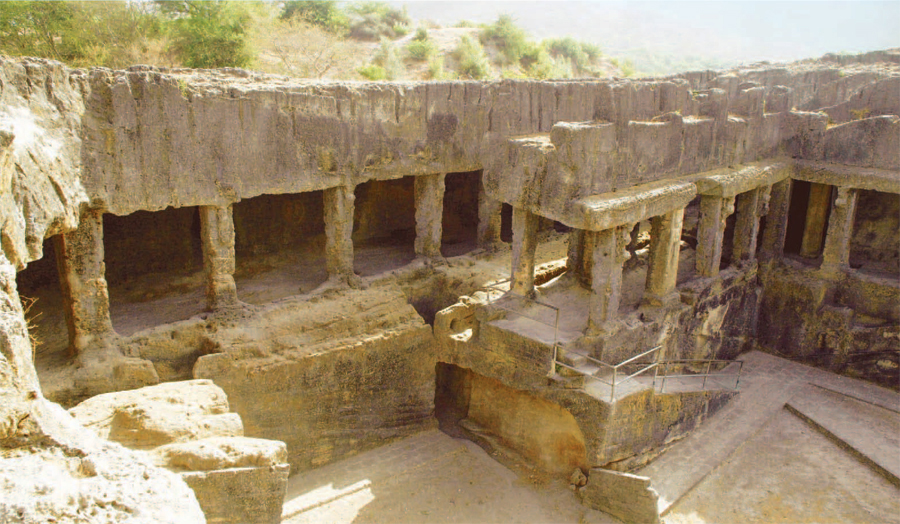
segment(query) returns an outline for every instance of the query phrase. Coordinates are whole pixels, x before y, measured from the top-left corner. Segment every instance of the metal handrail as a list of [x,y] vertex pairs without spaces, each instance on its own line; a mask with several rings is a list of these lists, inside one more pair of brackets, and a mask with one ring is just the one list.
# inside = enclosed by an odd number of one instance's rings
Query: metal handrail
[[[636,360],[653,353],[661,350],[663,346],[658,346],[634,356],[618,364],[614,365],[606,363],[582,353],[572,352],[580,356],[586,357],[591,361],[612,370],[612,377],[609,381],[595,375],[586,373],[574,367],[558,361],[554,355],[554,367],[558,365],[576,372],[587,378],[589,378],[606,385],[610,386],[611,390],[610,397],[610,402],[615,402],[615,392],[617,385],[621,385],[652,369],[657,370],[658,364],[658,360],[649,364],[620,380],[619,379],[619,369],[622,367],[632,363]],[[654,384],[656,379],[656,371],[654,377]]]
[[[708,378],[714,374],[710,372],[713,363],[725,363],[728,365],[735,363],[739,366],[737,373],[717,373],[714,375],[719,377],[724,376],[736,375],[734,390],[739,388],[743,364],[743,360],[705,359],[672,359],[660,362],[663,372],[663,377],[660,389],[660,393],[664,392],[665,385],[667,378],[703,378],[702,389],[705,390]],[[670,364],[677,364],[680,363],[706,363],[706,372],[693,374],[669,375],[668,370]]]

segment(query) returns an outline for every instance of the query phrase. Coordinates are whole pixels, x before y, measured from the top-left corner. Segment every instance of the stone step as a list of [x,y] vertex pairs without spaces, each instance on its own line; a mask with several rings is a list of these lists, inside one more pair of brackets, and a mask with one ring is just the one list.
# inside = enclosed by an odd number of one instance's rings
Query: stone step
[[785,407],[791,412],[887,479],[900,488],[900,418],[900,414],[871,403],[858,400],[850,396],[818,387],[808,386],[791,398]]

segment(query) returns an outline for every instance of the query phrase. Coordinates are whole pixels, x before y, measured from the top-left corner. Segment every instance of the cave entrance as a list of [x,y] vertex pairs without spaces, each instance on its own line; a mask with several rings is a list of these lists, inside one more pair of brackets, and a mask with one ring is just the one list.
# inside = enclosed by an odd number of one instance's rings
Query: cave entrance
[[444,257],[452,257],[461,255],[474,251],[478,246],[477,238],[479,218],[478,209],[478,200],[481,187],[482,170],[462,173],[450,173],[445,178],[445,189],[443,205],[442,230],[443,228],[441,252]]
[[405,266],[416,258],[415,249],[416,226],[415,209],[415,177],[408,176],[399,179],[382,181],[370,181],[356,186],[355,192],[354,223],[352,237],[354,248],[354,271],[361,276],[368,276],[380,274]]
[[311,292],[328,279],[325,263],[325,231],[323,190],[293,194],[263,195],[241,201],[233,205],[233,216],[235,231],[235,255],[236,265],[235,280],[239,299],[250,304],[263,304],[286,297]]
[[32,262],[16,274],[16,283],[19,296],[22,301],[26,319],[33,346],[36,369],[40,371],[43,377],[45,369],[63,368],[69,364],[71,356],[67,349],[69,345],[69,337],[64,309],[64,301],[56,257],[55,236],[43,240],[43,257]]
[[900,277],[900,214],[900,195],[869,190],[859,190],[856,212],[850,244],[849,262],[851,267],[872,274],[896,278]]
[[187,319],[204,311],[206,306],[199,211],[197,207],[185,207],[153,212],[139,211],[123,216],[103,214],[105,263],[110,299],[110,315],[113,326],[118,334],[126,336],[150,327]]

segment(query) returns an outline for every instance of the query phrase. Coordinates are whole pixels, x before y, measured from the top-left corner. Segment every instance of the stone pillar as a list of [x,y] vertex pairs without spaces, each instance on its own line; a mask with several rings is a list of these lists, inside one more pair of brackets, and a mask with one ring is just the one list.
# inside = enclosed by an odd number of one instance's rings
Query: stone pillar
[[589,322],[589,330],[594,331],[601,330],[604,324],[616,318],[621,296],[624,263],[631,257],[626,248],[630,240],[631,225],[626,225],[598,232],[586,232],[584,237],[585,251],[590,250],[592,263],[591,275],[592,279],[592,293],[590,299]]
[[792,184],[792,179],[786,179],[782,181],[772,185],[766,217],[766,225],[761,238],[760,257],[761,261],[768,261],[783,254],[791,198]]
[[483,249],[489,250],[501,242],[501,220],[502,202],[490,198],[485,191],[482,183],[479,190],[478,201],[478,212],[479,218],[477,230],[477,238],[478,246]]
[[824,243],[822,270],[836,272],[849,265],[850,243],[854,224],[859,190],[851,188],[837,187],[837,193],[831,213]]
[[721,260],[723,240],[727,217],[734,212],[734,197],[723,197],[708,195],[701,195],[700,218],[698,228],[696,258],[696,267],[698,275],[702,277],[713,277],[718,275]]
[[354,254],[352,238],[354,215],[354,187],[339,186],[324,190],[324,218],[326,234],[326,268],[330,279],[340,279],[348,282],[352,281],[355,274],[353,270]]
[[822,248],[828,212],[832,196],[832,185],[811,183],[804,232],[799,256],[806,258],[817,258]]
[[238,303],[235,281],[233,277],[235,269],[235,235],[232,211],[232,206],[200,206],[201,235],[206,283],[207,309],[213,310]]
[[759,216],[758,212],[761,189],[757,188],[738,195],[736,201],[736,218],[733,241],[733,255],[732,259],[736,262],[750,261],[755,258],[759,225]]
[[659,306],[665,303],[665,299],[675,291],[677,278],[684,210],[680,208],[663,215],[651,218],[651,241],[649,255],[649,263],[643,300],[646,305]]
[[54,237],[55,247],[64,301],[64,311],[69,334],[70,350],[78,356],[88,348],[105,347],[109,339],[115,336],[110,317],[108,288],[105,273],[102,212],[95,210],[88,210],[81,216],[78,228],[74,231]]
[[513,230],[513,242],[511,260],[511,291],[524,296],[532,296],[534,289],[534,282],[535,254],[537,242],[537,232],[541,217],[519,208],[514,208],[512,224]]
[[435,174],[415,177],[415,208],[416,228],[415,251],[417,255],[434,259],[441,257],[443,206],[445,187],[445,174]]

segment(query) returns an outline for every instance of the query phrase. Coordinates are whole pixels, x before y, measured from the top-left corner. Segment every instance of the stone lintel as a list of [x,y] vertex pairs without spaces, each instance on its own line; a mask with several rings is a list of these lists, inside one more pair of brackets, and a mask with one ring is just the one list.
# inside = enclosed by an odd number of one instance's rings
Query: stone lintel
[[795,179],[815,183],[847,187],[891,193],[900,194],[900,171],[881,169],[799,160],[794,162],[791,177]]
[[724,197],[734,197],[739,194],[747,192],[761,186],[771,185],[791,176],[792,172],[789,164],[782,162],[771,162],[749,165],[736,169],[726,168],[700,174],[695,179],[698,194]]
[[589,231],[603,231],[627,224],[633,224],[652,217],[666,214],[676,209],[683,208],[696,196],[696,187],[692,182],[675,180],[649,183],[613,192],[587,197],[574,203],[584,223],[572,226]]

